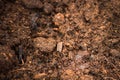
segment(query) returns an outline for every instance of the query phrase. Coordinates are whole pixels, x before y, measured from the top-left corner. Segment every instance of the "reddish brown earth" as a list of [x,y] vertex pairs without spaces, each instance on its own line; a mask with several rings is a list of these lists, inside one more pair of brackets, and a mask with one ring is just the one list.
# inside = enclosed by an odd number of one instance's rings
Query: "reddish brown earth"
[[120,0],[0,0],[0,80],[120,80]]

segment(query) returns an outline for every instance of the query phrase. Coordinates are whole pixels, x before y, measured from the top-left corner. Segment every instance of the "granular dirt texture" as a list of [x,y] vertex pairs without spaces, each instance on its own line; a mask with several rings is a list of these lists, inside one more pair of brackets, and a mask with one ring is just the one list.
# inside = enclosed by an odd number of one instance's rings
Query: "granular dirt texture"
[[120,0],[0,0],[0,80],[120,80]]

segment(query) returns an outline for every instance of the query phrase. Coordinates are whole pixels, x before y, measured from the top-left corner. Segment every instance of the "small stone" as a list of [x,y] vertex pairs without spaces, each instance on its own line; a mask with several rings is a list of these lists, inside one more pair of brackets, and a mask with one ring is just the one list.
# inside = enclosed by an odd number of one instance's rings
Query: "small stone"
[[56,45],[56,41],[55,40],[51,38],[47,38],[46,40],[46,38],[38,37],[34,39],[34,45],[36,49],[37,47],[40,51],[44,52],[48,52],[46,53],[51,52],[55,49]]
[[53,20],[55,25],[59,25],[58,26],[64,23],[65,22],[64,17],[65,16],[61,13],[57,13],[54,17]]
[[59,42],[57,45],[57,51],[60,52],[62,51],[63,42]]

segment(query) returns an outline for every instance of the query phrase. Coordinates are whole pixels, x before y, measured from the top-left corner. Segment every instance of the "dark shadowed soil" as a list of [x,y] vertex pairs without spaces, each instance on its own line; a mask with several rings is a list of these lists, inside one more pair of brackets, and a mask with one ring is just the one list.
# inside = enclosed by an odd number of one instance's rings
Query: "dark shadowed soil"
[[120,80],[120,0],[0,0],[0,80]]

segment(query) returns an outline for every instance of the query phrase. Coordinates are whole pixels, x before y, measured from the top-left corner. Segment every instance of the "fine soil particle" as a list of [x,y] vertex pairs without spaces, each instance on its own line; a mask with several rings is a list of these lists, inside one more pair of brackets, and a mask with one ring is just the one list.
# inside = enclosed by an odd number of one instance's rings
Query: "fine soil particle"
[[0,0],[0,40],[0,80],[120,80],[120,22],[120,0]]

